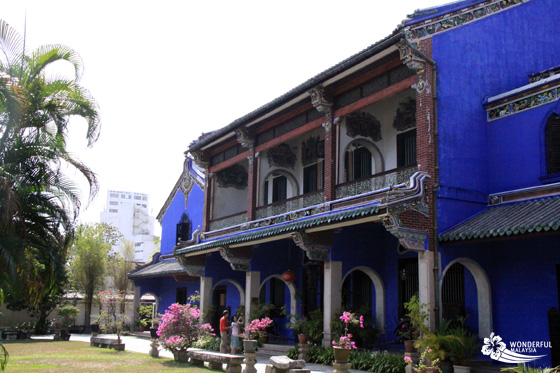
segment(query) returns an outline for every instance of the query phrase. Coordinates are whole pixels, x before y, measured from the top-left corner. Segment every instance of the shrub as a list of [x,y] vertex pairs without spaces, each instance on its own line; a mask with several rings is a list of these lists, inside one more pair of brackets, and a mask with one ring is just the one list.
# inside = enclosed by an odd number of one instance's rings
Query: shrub
[[200,311],[197,307],[190,304],[182,305],[175,303],[170,306],[163,316],[158,328],[157,333],[161,346],[166,349],[172,352],[181,351],[193,346],[194,342],[199,339],[204,338],[208,336],[212,336],[213,331],[209,324],[200,325],[199,321],[200,315]]

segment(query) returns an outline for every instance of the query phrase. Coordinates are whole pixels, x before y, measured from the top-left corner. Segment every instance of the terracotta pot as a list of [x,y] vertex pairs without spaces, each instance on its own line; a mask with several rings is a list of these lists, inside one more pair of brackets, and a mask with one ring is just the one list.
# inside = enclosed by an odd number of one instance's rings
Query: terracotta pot
[[340,363],[347,363],[350,355],[351,349],[349,348],[344,348],[336,346],[334,346],[333,349],[334,350],[334,354],[335,362]]
[[300,334],[299,333],[298,338],[300,344],[305,344],[307,343],[309,339],[309,335],[307,334]]
[[254,353],[256,350],[257,344],[257,340],[244,340],[243,343],[244,347],[244,351],[250,353]]
[[405,340],[404,342],[405,352],[417,352],[417,350],[414,346],[415,341],[413,340]]

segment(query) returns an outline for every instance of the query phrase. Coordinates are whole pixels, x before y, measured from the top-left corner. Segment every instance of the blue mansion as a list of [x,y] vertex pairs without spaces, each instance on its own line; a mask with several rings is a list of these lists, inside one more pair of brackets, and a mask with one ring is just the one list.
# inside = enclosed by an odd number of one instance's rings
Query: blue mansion
[[[431,328],[444,319],[468,315],[467,323],[482,339],[495,332],[507,343],[517,341],[552,341],[552,348],[536,348],[540,365],[560,364],[560,314],[558,310],[560,295],[560,43],[557,33],[560,23],[558,0],[465,0],[414,12],[387,37],[218,130],[202,135],[187,147],[185,169],[159,216],[163,229],[161,256],[129,275],[136,283],[138,296],[148,292],[159,296],[159,312],[199,290],[201,310],[209,314],[230,307],[233,313],[242,305],[247,316],[260,302],[307,316],[318,308],[323,316],[324,346],[332,341],[330,321],[340,309],[367,309],[380,332],[378,343],[394,341],[393,331],[405,313],[403,304],[418,292],[420,301],[429,305]],[[281,315],[277,313],[279,335],[289,335]]]

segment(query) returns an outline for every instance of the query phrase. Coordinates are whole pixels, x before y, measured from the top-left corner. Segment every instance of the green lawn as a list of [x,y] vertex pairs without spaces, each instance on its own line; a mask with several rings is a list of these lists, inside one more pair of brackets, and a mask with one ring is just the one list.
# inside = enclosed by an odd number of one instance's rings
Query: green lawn
[[121,352],[89,346],[87,342],[28,340],[2,341],[10,355],[6,372],[31,372],[35,371],[48,372],[56,371],[89,372],[163,372],[180,370],[195,373],[208,373],[216,371],[206,368],[195,367],[185,363],[178,363],[169,358],[153,358],[146,354],[125,351]]

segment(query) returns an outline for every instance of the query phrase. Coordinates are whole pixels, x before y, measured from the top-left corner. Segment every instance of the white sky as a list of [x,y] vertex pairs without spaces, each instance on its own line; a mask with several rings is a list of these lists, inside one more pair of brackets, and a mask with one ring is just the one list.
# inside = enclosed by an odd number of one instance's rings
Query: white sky
[[44,1],[2,0],[0,16],[23,35],[25,15],[27,19],[27,50],[46,44],[64,44],[79,52],[86,68],[81,84],[89,90],[100,106],[102,126],[101,136],[93,148],[86,148],[84,123],[76,120],[71,127],[71,148],[79,158],[97,173],[100,184],[100,194],[80,216],[81,222],[98,222],[100,213],[104,208],[107,190],[112,189],[146,193],[150,195],[152,215],[157,215],[181,173],[186,147],[202,133],[223,127],[390,34],[403,19],[415,10],[442,4],[447,0],[343,1],[322,0],[246,1],[162,0],[158,1],[100,0]]

